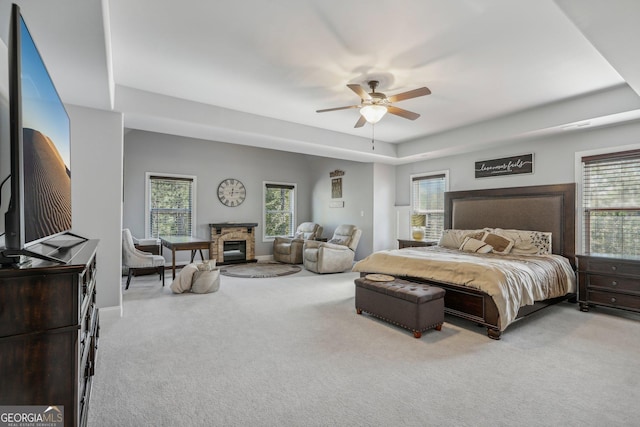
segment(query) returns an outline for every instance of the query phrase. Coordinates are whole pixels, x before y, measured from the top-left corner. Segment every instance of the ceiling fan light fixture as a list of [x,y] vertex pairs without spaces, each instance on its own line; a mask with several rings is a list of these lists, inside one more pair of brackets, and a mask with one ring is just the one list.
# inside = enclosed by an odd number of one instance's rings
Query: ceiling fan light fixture
[[382,105],[371,104],[373,105],[365,105],[360,109],[360,113],[365,119],[368,123],[373,124],[377,123],[387,112],[387,107]]

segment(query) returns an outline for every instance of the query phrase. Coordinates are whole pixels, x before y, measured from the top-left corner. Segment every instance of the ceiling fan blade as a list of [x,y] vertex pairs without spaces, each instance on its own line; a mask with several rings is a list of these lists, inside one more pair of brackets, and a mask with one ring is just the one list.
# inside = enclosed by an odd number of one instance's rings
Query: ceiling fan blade
[[340,107],[334,108],[324,109],[320,110],[316,110],[317,114],[318,113],[333,111],[348,109],[357,108],[362,107],[359,105],[353,105],[351,106]]
[[431,94],[431,91],[426,87],[420,88],[405,92],[390,96],[387,98],[389,102],[397,102],[403,100]]
[[414,120],[421,116],[420,115],[420,114],[406,110],[393,106],[387,106],[388,112],[390,113],[407,119]]
[[366,123],[366,119],[361,115],[355,125],[354,128],[358,128],[362,127]]
[[348,87],[353,91],[363,100],[371,100],[371,97],[360,85],[356,84],[347,84]]

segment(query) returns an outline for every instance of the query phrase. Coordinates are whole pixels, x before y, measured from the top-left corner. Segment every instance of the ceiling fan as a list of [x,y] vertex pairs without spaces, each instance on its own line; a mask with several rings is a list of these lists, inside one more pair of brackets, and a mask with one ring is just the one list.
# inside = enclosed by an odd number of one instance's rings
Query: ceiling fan
[[361,98],[361,103],[357,105],[317,110],[315,111],[319,113],[346,109],[359,108],[361,116],[354,126],[356,128],[362,127],[367,122],[373,124],[377,123],[387,112],[410,120],[414,120],[421,116],[420,114],[396,107],[390,104],[400,101],[417,97],[431,94],[431,91],[426,87],[419,88],[387,97],[384,93],[375,91],[380,81],[374,80],[370,80],[367,85],[371,88],[371,93],[367,93],[359,84],[348,84],[347,86]]

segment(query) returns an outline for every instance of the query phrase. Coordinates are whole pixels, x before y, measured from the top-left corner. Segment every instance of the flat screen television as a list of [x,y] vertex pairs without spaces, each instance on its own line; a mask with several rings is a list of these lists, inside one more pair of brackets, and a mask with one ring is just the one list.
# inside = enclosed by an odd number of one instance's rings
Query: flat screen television
[[[71,179],[70,146],[70,120],[41,56],[21,14],[19,6],[13,4],[11,14],[8,51],[9,79],[10,175],[10,201],[5,216],[5,247],[2,253],[4,263],[10,263],[12,257],[28,256],[59,261],[58,253],[64,258],[62,249],[70,244],[68,239],[62,239],[57,242],[53,238],[71,230]],[[79,240],[72,238],[71,242]]]

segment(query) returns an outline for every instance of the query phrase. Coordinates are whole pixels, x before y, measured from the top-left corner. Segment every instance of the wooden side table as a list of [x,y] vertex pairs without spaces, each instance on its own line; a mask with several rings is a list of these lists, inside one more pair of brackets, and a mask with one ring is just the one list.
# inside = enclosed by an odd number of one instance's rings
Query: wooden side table
[[401,249],[409,247],[425,247],[437,245],[438,241],[434,240],[422,240],[402,239],[398,239],[397,238],[398,242],[399,249]]

